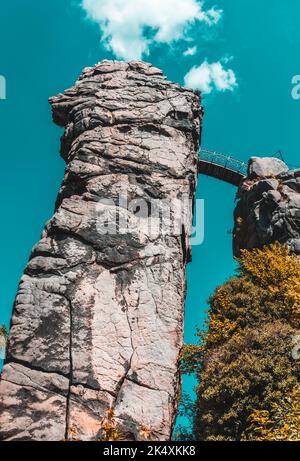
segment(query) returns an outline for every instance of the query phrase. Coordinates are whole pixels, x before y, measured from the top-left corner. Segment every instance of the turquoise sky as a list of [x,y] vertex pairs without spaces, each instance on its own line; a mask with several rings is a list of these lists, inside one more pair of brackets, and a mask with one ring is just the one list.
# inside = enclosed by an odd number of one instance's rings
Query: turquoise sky
[[[0,323],[9,323],[14,298],[19,280],[33,245],[38,241],[45,222],[51,217],[57,192],[63,176],[64,164],[59,157],[59,149],[61,130],[52,123],[48,97],[57,93],[72,85],[84,67],[104,59],[115,57],[100,44],[100,32],[97,25],[86,19],[78,0],[1,0],[0,21],[0,72],[7,80],[7,100],[0,100],[1,198],[2,225],[0,229],[1,269]],[[291,99],[292,77],[300,72],[300,34],[299,30],[300,0],[216,0],[206,2],[207,7],[217,4],[224,12],[220,23],[211,29],[209,35],[196,24],[191,32],[199,49],[194,56],[184,57],[183,52],[187,46],[183,43],[171,48],[166,45],[155,46],[146,60],[163,69],[169,79],[182,83],[185,75],[193,65],[199,66],[206,58],[211,63],[228,56],[234,56],[228,65],[236,74],[238,86],[233,92],[214,92],[204,97],[205,113],[203,139],[203,146],[239,157],[244,160],[253,155],[270,155],[279,149],[283,150],[287,163],[299,165],[300,140],[299,135],[300,101]],[[194,248],[193,261],[188,270],[188,295],[185,330],[187,342],[194,341],[195,324],[201,324],[204,318],[207,299],[216,286],[233,274],[234,270],[231,249],[231,234],[235,191],[233,187],[209,178],[199,177],[198,196],[205,199],[206,216],[204,245]],[[185,388],[191,391],[191,380],[186,380]]]

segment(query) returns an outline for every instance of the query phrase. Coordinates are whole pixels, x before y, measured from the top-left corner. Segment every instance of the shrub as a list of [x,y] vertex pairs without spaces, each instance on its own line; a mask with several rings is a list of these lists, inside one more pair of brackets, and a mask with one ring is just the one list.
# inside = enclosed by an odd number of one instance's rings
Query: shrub
[[300,387],[296,386],[280,401],[272,404],[270,410],[253,410],[248,421],[248,426],[242,437],[242,440],[247,441],[300,441]]
[[[300,370],[299,362],[291,357],[292,341],[299,327],[300,301],[300,266],[298,258],[289,252],[288,248],[277,243],[268,248],[243,251],[239,262],[238,275],[219,287],[209,301],[210,307],[206,330],[199,333],[199,344],[195,346],[186,346],[183,352],[183,370],[190,373],[195,371],[198,377],[197,400],[194,415],[194,432],[197,440],[258,440],[266,434],[277,436],[280,430],[282,439],[290,437],[288,430],[280,419],[284,414],[287,422],[292,417],[286,399],[291,399],[299,383]],[[286,413],[282,411],[280,405],[284,405]],[[290,425],[295,435],[294,426]]]

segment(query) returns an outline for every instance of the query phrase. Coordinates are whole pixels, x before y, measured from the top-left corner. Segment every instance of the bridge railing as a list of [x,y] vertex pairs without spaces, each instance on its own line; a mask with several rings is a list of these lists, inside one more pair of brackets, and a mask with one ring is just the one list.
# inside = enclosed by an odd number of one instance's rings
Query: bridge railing
[[248,164],[244,162],[234,158],[235,157],[230,156],[206,149],[202,148],[200,151],[200,160],[210,163],[219,165],[226,169],[234,171],[242,175],[246,176],[247,174]]

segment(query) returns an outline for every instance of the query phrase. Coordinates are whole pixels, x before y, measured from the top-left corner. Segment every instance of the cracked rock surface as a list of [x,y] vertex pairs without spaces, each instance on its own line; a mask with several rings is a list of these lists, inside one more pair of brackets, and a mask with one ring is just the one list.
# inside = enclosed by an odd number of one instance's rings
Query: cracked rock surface
[[[74,87],[50,99],[54,121],[64,128],[61,153],[67,164],[65,175],[56,203],[55,214],[47,224],[40,241],[34,248],[20,283],[14,308],[6,361],[0,383],[0,440],[62,440],[67,439],[98,440],[108,413],[113,414],[116,428],[126,440],[166,440],[170,438],[176,415],[180,388],[178,358],[183,342],[183,322],[186,287],[185,267],[191,256],[189,236],[191,232],[193,210],[192,203],[196,189],[198,151],[200,139],[202,113],[199,97],[192,92],[166,80],[160,70],[141,62],[122,62],[105,61],[85,70]],[[141,212],[140,199],[148,205],[154,201],[157,212],[168,216],[167,232],[155,231],[158,218]],[[182,205],[184,209],[183,224],[177,230],[177,212]],[[175,207],[168,215],[170,202]],[[184,202],[186,195],[191,201]]]
[[237,257],[242,249],[250,249],[270,244],[277,241],[288,244],[292,251],[300,256],[300,169],[294,170],[289,170],[286,164],[277,158],[255,158],[250,158],[248,176],[241,185],[238,194],[239,200],[235,210],[234,252]]

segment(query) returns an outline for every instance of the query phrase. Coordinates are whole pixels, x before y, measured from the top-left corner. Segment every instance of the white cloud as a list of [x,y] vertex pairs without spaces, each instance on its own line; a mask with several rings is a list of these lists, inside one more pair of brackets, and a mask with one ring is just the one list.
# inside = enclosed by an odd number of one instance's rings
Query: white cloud
[[216,62],[211,64],[210,65],[206,59],[199,67],[195,66],[187,73],[184,79],[185,85],[189,87],[194,89],[198,89],[205,94],[209,94],[214,90],[225,92],[223,91],[233,91],[237,86],[237,80],[234,71],[231,69],[225,70],[221,62]]
[[192,46],[194,47],[190,47],[185,50],[183,54],[185,56],[194,56],[197,52],[197,46]]
[[[150,46],[155,42],[169,44],[175,41],[187,39],[187,31],[190,26],[199,22],[212,26],[220,20],[223,11],[213,8],[205,11],[203,7],[203,1],[195,0],[82,0],[82,7],[87,13],[89,18],[98,23],[103,35],[103,39],[107,48],[113,52],[118,58],[129,59],[141,59],[143,55],[148,55]],[[146,30],[151,30],[151,38],[146,34]]]

